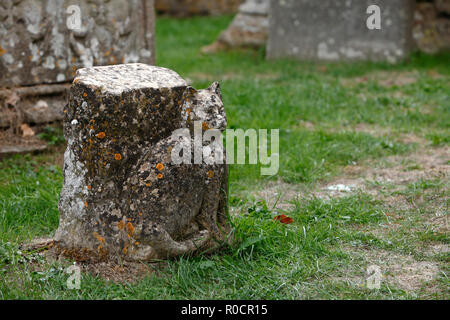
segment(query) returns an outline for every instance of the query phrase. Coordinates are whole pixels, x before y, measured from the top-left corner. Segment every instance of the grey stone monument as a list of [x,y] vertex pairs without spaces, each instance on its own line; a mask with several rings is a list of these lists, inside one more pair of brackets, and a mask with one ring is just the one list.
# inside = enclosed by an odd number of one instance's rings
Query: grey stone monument
[[[227,193],[227,165],[214,160],[215,152],[210,153],[207,161],[199,163],[178,163],[173,160],[173,154],[179,154],[177,146],[193,145],[195,125],[201,122],[200,131],[214,128],[220,132],[226,129],[226,118],[218,82],[206,89],[197,91],[190,86],[173,70],[141,64],[120,65],[79,69],[70,90],[69,102],[65,110],[64,133],[68,144],[64,159],[64,182],[59,203],[60,223],[55,235],[57,246],[64,254],[77,260],[122,258],[128,260],[147,261],[153,259],[162,259],[216,247],[226,239],[230,229],[226,215]],[[176,129],[182,129],[186,132],[185,136],[172,135]],[[183,150],[184,156],[193,151],[196,147]]]
[[0,126],[8,126],[8,119],[2,116],[2,107],[8,107],[9,97],[15,93],[19,96],[15,101],[17,110],[25,114],[24,121],[38,123],[63,119],[62,110],[68,85],[72,80],[78,68],[102,65],[139,62],[151,64],[155,63],[154,42],[154,0],[3,0],[0,3]]
[[[267,46],[267,55],[269,59],[286,57],[298,59],[311,60],[339,61],[344,60],[366,60],[395,62],[407,57],[412,45],[412,39],[411,32],[415,1],[411,0],[319,0],[271,0],[270,6],[269,29],[269,38]],[[369,28],[366,21],[378,13],[369,7],[375,4],[379,7],[380,28]]]

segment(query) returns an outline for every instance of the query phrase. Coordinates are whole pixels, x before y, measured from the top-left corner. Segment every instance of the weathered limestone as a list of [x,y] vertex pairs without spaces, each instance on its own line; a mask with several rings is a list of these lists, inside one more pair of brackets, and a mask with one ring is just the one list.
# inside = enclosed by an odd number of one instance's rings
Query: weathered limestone
[[267,48],[268,58],[274,58],[289,57],[298,59],[335,61],[340,60],[384,60],[395,62],[406,57],[412,45],[411,31],[414,8],[414,0],[380,0],[375,2],[381,8],[381,29],[368,30],[366,22],[369,16],[366,12],[368,7],[374,4],[372,0],[271,0],[269,31],[269,38]]
[[[153,0],[25,0],[1,0],[0,7],[0,91],[4,88],[13,88],[18,95],[22,90],[16,90],[17,87],[28,86],[45,86],[45,95],[35,95],[32,100],[27,99],[32,95],[26,94],[21,96],[17,106],[12,106],[28,114],[25,119],[38,123],[62,119],[62,109],[65,99],[61,94],[60,87],[54,84],[70,83],[78,68],[121,63],[140,62],[150,64],[154,64],[154,13]],[[34,107],[45,108],[45,104],[35,105],[39,100],[43,100],[48,106],[47,116],[35,116]],[[0,93],[0,119],[3,113],[1,108],[6,109],[8,97],[2,98]],[[70,11],[72,5],[78,6],[80,15],[75,11]],[[73,22],[81,21],[80,28],[74,26]],[[0,121],[0,126],[4,126],[4,121]]]
[[229,228],[226,217],[227,169],[225,164],[174,164],[171,158],[171,150],[185,139],[171,135],[175,129],[184,128],[193,134],[193,121],[201,120],[203,128],[215,128],[221,131],[226,129],[226,117],[217,82],[205,90],[195,91],[176,73],[168,69],[141,64],[126,64],[113,66],[79,69],[70,90],[69,102],[65,112],[65,135],[68,145],[65,153],[64,182],[59,204],[60,222],[55,238],[64,252],[79,260],[88,255],[103,258],[120,257],[130,260],[146,260],[171,257],[213,247],[225,239]]
[[216,15],[228,13],[233,13],[237,11],[238,7],[242,2],[244,0],[213,0],[215,1],[207,0],[155,0],[155,8],[158,12],[182,17],[196,15]]
[[219,38],[212,44],[203,48],[202,53],[210,53],[229,48],[244,47],[259,47],[265,45],[267,40],[269,0],[247,0],[239,7],[239,11],[228,28],[220,34]]

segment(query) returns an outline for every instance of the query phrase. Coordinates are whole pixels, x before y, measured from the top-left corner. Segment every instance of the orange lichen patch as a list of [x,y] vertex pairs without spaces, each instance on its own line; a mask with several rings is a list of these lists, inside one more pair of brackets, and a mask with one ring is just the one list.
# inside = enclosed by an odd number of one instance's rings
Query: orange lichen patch
[[30,62],[31,61],[33,60],[33,56],[30,55],[29,58]]
[[126,229],[129,236],[132,236],[133,235],[135,230],[134,227],[131,222],[128,222],[126,226]]
[[207,123],[203,122],[202,123],[202,129],[205,131],[210,129]]
[[163,175],[161,173],[157,175],[158,180],[159,179],[162,179],[163,177]]
[[0,46],[0,56],[1,56],[6,53],[6,50]]
[[84,205],[87,209],[88,205],[88,204],[85,200]]
[[115,154],[114,155],[114,159],[118,161],[122,159],[122,155],[118,153],[117,153]]
[[96,232],[94,230],[93,234],[96,239],[103,245],[105,244],[105,238],[100,235]]
[[213,178],[214,176],[214,172],[210,170],[209,172],[208,170],[208,176],[209,178]]
[[83,94],[83,97],[87,97],[87,93],[85,91]]
[[97,134],[97,138],[102,139],[106,136],[105,132],[101,132]]
[[94,140],[90,139],[87,141],[91,144],[94,142],[92,141]]
[[93,127],[91,124],[90,129],[94,129],[94,125]]
[[138,213],[140,217],[141,216],[144,214],[141,212]]
[[91,190],[92,188],[93,187],[89,185],[87,186],[88,190]]
[[164,169],[164,165],[162,163],[158,163],[156,166],[157,170],[162,171]]
[[150,182],[145,184],[147,185],[145,186],[149,187],[153,184]]
[[137,246],[141,243],[137,241],[136,241],[135,244],[135,246]]
[[119,221],[117,225],[120,230],[123,230],[125,226],[124,222],[123,221]]
[[128,250],[128,248],[126,247],[124,247],[123,250],[122,249],[124,255],[126,255]]

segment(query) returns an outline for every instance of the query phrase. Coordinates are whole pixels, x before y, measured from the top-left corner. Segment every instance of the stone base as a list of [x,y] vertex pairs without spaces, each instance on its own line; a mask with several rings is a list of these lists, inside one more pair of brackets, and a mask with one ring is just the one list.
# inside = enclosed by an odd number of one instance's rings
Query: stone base
[[203,48],[202,53],[212,53],[226,49],[242,47],[250,47],[255,48],[264,46],[267,40],[268,22],[268,0],[248,0],[239,7],[239,12],[233,20],[228,28],[220,34],[219,38],[212,44]]
[[67,95],[70,84],[54,84],[52,85],[42,85],[9,89],[4,89],[0,90],[0,128],[13,127],[20,125],[22,123],[43,124],[56,121],[62,121],[64,117],[63,110],[67,100]]

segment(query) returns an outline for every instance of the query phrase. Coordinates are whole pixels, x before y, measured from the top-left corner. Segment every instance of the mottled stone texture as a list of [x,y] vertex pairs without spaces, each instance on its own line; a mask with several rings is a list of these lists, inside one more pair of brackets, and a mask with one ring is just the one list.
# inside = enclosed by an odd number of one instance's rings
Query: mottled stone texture
[[216,15],[228,13],[232,13],[236,12],[239,5],[243,0],[155,0],[155,8],[158,12],[171,15],[178,16],[207,15]]
[[55,237],[63,251],[77,259],[84,255],[92,255],[100,257],[122,257],[129,260],[142,260],[161,259],[215,247],[218,242],[225,240],[229,229],[226,217],[227,189],[227,169],[225,164],[172,164],[171,151],[178,143],[186,141],[171,134],[177,128],[187,128],[193,140],[193,120],[202,120],[204,128],[216,128],[223,132],[227,124],[219,87],[217,82],[207,89],[198,91],[188,86],[178,74],[168,69],[140,64],[127,64],[114,66],[88,68],[78,70],[70,90],[69,101],[65,111],[64,131],[68,145],[65,153],[64,182],[59,203],[60,223]]
[[[269,58],[275,58],[288,57],[300,59],[337,61],[338,60],[383,60],[395,62],[407,56],[412,44],[411,40],[412,20],[415,3],[411,0],[379,0],[375,2],[370,0],[271,0],[269,31],[269,37],[267,52]],[[366,12],[368,5],[377,4],[381,9],[381,30],[369,30],[366,25],[366,21],[369,16]]]
[[265,45],[267,39],[269,0],[246,0],[239,8],[238,14],[235,17],[228,28],[221,33],[216,41],[212,44],[203,48],[201,52],[208,53],[219,51],[224,49],[240,47],[259,47]]
[[[0,127],[9,127],[16,118],[25,122],[38,124],[63,120],[62,110],[66,99],[66,90],[62,86],[71,82],[77,68],[132,62],[155,63],[154,44],[154,4],[152,0],[0,0]],[[66,12],[70,5],[78,5],[81,11],[81,29],[69,30],[67,22],[74,15]]]
[[[132,0],[128,1],[118,0],[1,0],[0,5],[0,81],[0,87],[66,82],[71,81],[77,68],[120,63],[139,62],[154,64],[154,49],[153,45],[154,23],[153,0]],[[81,30],[68,30],[67,20],[72,16],[65,12],[69,6],[75,4],[80,6],[82,19]]]

